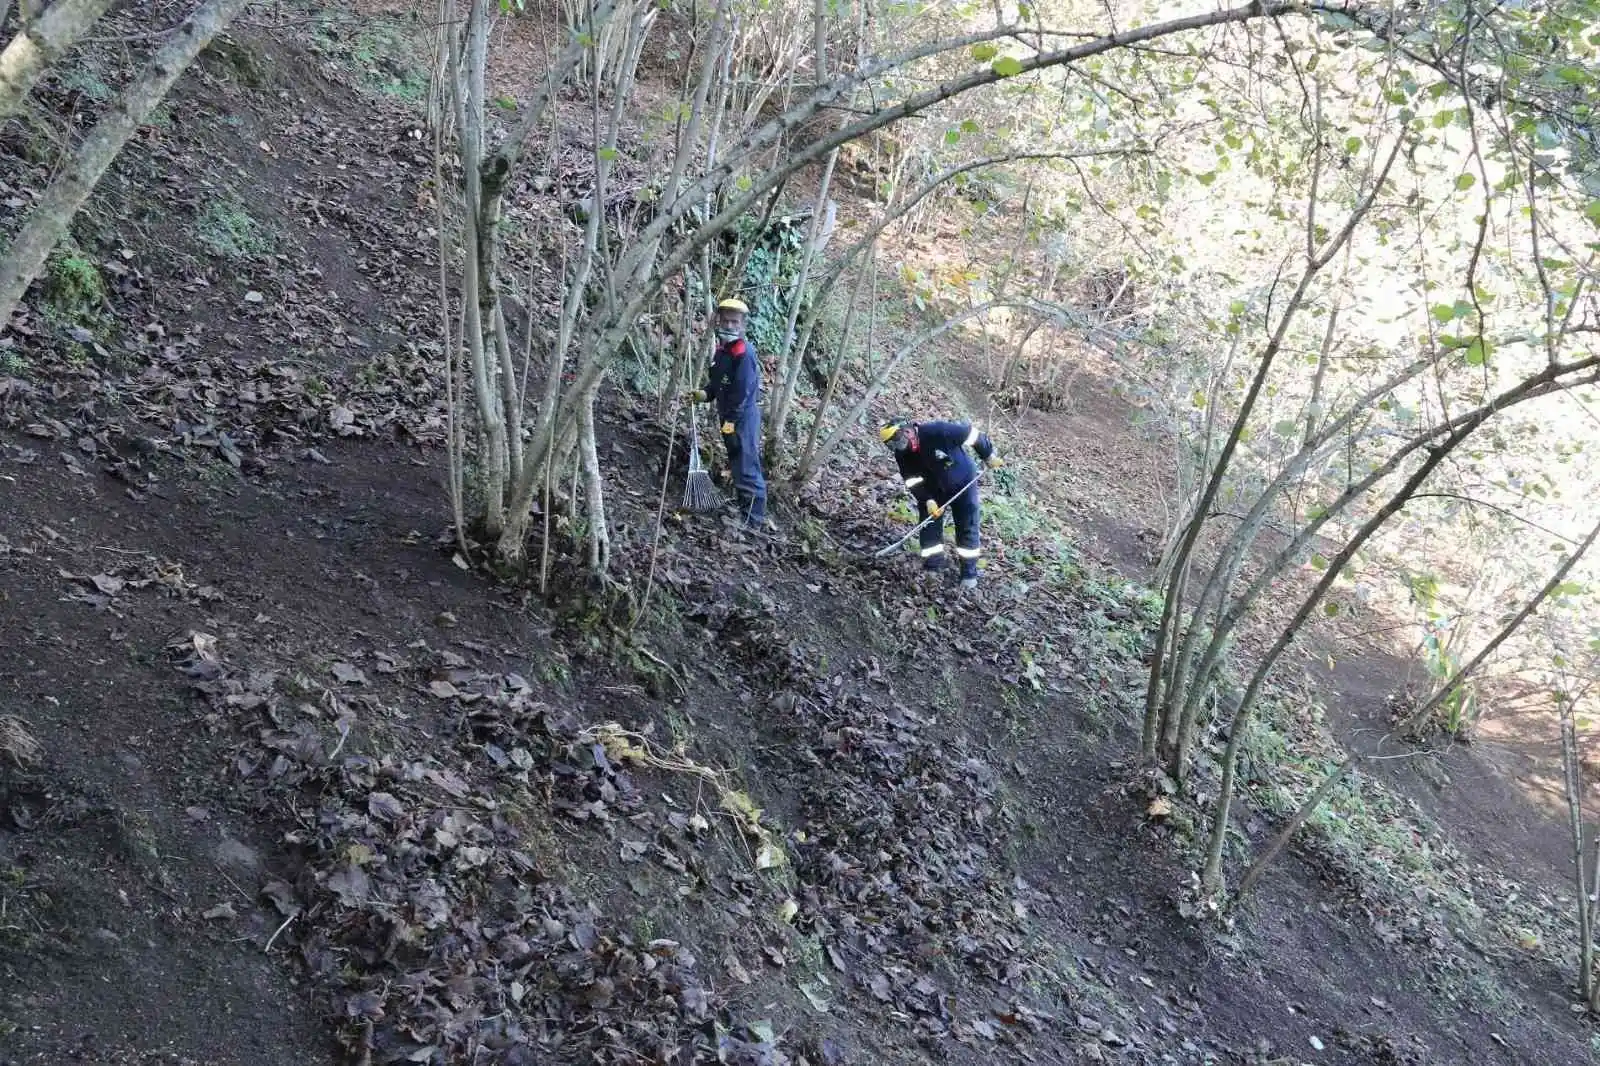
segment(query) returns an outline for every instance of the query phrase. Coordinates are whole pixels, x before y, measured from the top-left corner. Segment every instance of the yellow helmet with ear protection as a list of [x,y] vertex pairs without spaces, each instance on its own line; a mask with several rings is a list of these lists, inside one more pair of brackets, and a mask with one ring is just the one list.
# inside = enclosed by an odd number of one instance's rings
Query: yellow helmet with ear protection
[[747,305],[742,301],[736,298],[727,298],[719,302],[717,306],[717,310],[722,311],[730,311],[747,314],[749,310]]
[[906,447],[907,431],[912,425],[910,418],[897,417],[882,424],[878,430],[878,434],[881,442],[898,451]]

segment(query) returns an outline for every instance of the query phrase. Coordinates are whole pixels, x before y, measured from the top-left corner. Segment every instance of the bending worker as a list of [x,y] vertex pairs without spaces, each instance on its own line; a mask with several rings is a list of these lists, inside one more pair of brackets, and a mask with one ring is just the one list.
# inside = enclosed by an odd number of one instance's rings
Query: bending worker
[[885,423],[879,430],[880,440],[893,451],[906,488],[918,502],[921,518],[930,519],[920,532],[921,555],[925,570],[939,570],[945,563],[943,506],[953,510],[962,587],[970,590],[977,586],[980,534],[979,469],[968,449],[992,469],[1002,465],[988,436],[969,423],[953,421],[916,422],[898,418]]
[[686,397],[693,402],[715,401],[743,524],[748,529],[766,528],[766,485],[760,463],[762,429],[759,401],[761,373],[756,350],[744,336],[749,307],[734,297],[718,303],[714,322],[717,344],[707,384]]

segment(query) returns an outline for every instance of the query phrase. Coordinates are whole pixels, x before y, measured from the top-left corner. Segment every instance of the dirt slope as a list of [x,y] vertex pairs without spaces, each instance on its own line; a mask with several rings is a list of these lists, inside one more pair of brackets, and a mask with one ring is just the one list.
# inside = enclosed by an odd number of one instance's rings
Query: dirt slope
[[[1290,859],[1232,935],[1180,919],[1184,833],[1149,821],[1114,692],[1138,679],[1140,594],[1100,573],[1049,574],[1026,537],[1004,547],[983,598],[961,602],[895,564],[864,565],[857,549],[887,540],[893,488],[868,467],[833,478],[828,496],[784,514],[785,538],[752,545],[711,522],[668,519],[647,593],[663,435],[621,393],[609,396],[603,455],[616,478],[618,590],[598,598],[563,584],[550,604],[459,570],[440,546],[439,394],[410,338],[427,337],[431,276],[416,198],[428,171],[408,138],[417,121],[403,101],[362,93],[295,36],[247,37],[185,84],[176,120],[120,165],[83,238],[123,271],[92,343],[40,315],[6,365],[0,457],[0,600],[10,637],[0,658],[0,712],[23,718],[44,749],[37,766],[0,765],[0,1062],[929,1062],[1574,1063],[1588,1061],[1588,1033],[1567,1008],[1560,973],[1498,954],[1488,960],[1381,938],[1363,904],[1317,867]],[[1042,636],[1065,650],[1070,667],[1034,686],[1027,655]]]

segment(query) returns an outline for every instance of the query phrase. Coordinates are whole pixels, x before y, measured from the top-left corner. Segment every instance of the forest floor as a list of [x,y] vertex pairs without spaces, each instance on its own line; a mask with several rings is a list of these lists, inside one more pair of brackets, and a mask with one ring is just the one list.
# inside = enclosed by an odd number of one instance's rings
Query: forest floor
[[[987,584],[975,598],[866,551],[898,535],[889,467],[869,450],[829,471],[825,489],[779,512],[780,537],[747,542],[714,518],[655,515],[669,431],[622,386],[607,394],[601,457],[611,479],[617,586],[601,595],[558,574],[550,598],[490,581],[453,559],[442,487],[442,391],[422,344],[436,327],[429,180],[405,22],[331,15],[242,29],[205,58],[108,179],[76,233],[107,289],[88,307],[48,285],[0,355],[0,712],[22,721],[39,751],[0,759],[0,1063],[146,1064],[696,1062],[841,1064],[951,1062],[1570,1064],[1594,1061],[1591,1020],[1573,1010],[1562,825],[1523,788],[1526,768],[1466,747],[1384,767],[1338,817],[1291,852],[1231,924],[1187,917],[1197,812],[1150,815],[1157,785],[1136,763],[1133,728],[1153,598],[1139,586],[1157,503],[1134,489],[1162,459],[1107,376],[1086,370],[1066,411],[1004,417],[997,432],[1028,478],[1028,496],[994,497]],[[1259,846],[1282,815],[1271,798],[1310,785],[1341,745],[1373,735],[1406,672],[1393,650],[1325,631],[1296,704],[1271,722],[1328,753],[1315,760],[1254,744],[1242,836]],[[895,399],[919,410],[983,408],[959,345],[944,345]],[[48,163],[11,137],[1,193],[21,197]]]

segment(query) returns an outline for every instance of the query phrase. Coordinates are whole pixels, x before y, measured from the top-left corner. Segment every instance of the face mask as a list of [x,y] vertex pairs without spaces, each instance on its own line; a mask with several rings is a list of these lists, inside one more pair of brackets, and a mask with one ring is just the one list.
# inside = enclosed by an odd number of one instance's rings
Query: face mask
[[718,327],[715,331],[716,338],[725,343],[731,342],[739,338],[739,331],[735,329],[726,327]]

